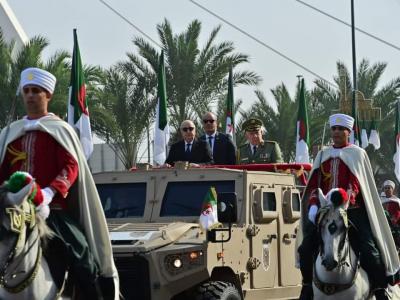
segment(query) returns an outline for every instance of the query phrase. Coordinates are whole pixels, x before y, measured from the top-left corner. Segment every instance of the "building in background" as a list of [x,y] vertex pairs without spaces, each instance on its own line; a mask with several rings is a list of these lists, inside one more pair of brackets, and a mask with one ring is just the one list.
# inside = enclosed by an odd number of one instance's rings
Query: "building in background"
[[6,0],[0,0],[0,27],[2,30],[5,41],[9,42],[14,39],[15,45],[14,51],[18,51],[25,44],[29,41],[29,40],[18,20],[8,4]]
[[126,170],[122,162],[108,144],[101,143],[103,144],[94,144],[94,149],[92,154],[88,162],[90,168],[93,173],[108,171],[121,171]]

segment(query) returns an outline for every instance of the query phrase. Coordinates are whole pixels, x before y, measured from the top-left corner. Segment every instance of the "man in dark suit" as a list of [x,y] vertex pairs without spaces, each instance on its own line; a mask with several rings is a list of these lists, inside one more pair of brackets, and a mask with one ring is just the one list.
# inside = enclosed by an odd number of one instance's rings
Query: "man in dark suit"
[[211,149],[213,157],[214,164],[221,165],[232,165],[236,164],[236,148],[232,141],[230,137],[225,134],[221,133],[217,131],[217,119],[215,115],[211,112],[207,112],[203,117],[203,128],[205,133],[200,139],[207,142]]
[[196,129],[194,123],[190,120],[186,120],[181,123],[180,130],[183,138],[184,139],[172,145],[165,163],[165,167],[173,166],[175,162],[180,161],[188,161],[191,166],[197,166],[200,164],[209,164],[213,162],[212,157],[211,150],[208,144],[204,141],[196,139]]

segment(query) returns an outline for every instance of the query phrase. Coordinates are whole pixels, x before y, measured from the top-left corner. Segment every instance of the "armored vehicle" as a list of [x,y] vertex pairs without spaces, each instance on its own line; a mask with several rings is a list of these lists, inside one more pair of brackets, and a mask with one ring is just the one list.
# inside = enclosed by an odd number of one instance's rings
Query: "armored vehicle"
[[[301,274],[295,266],[295,239],[300,216],[300,190],[295,181],[295,176],[289,173],[250,170],[250,168],[235,166],[243,169],[213,168],[165,169],[136,170],[131,172],[111,172],[94,174],[95,180],[107,218],[115,261],[120,277],[121,292],[126,299],[154,300],[177,299],[293,299],[298,297],[301,289]],[[215,187],[220,198],[229,200],[222,206],[230,205],[232,214],[222,218],[222,227],[206,232],[199,226],[199,218],[204,198],[211,186]],[[294,165],[281,165],[281,169],[287,169]],[[219,217],[223,210],[219,204]]]

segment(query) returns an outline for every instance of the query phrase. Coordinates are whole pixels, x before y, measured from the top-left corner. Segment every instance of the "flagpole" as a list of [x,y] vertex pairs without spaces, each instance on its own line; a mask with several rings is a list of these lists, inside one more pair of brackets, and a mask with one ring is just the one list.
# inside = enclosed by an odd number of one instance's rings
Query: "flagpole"
[[356,141],[359,141],[358,122],[358,114],[356,96],[356,91],[358,90],[357,81],[357,75],[356,56],[355,35],[355,30],[354,9],[354,0],[351,0],[351,21],[352,43],[352,60],[353,80],[352,101],[352,116],[354,119],[354,142],[356,145]]
[[400,147],[398,139],[398,136],[400,132],[400,99],[398,98],[397,100],[395,114],[395,146],[394,151],[395,153],[393,158],[395,166],[394,171],[394,173],[398,182],[400,182]]
[[323,131],[321,142],[321,150],[323,148],[325,135],[326,127],[327,122],[324,122],[324,126]]
[[151,154],[150,151],[151,153],[150,139],[149,124],[147,126],[147,141],[148,147],[147,151],[148,157],[148,163],[151,164],[151,162],[150,158]]
[[[165,146],[165,148],[166,160],[168,156],[168,149],[167,134],[165,130],[164,133],[164,140],[166,141]],[[168,127],[168,124],[167,125]]]

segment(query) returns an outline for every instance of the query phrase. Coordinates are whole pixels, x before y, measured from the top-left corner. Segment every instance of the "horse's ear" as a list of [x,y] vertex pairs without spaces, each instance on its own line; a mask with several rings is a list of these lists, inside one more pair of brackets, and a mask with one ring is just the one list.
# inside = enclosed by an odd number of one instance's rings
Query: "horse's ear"
[[6,195],[5,204],[8,205],[14,205],[18,206],[21,205],[32,189],[34,182],[33,180],[32,182],[31,182],[23,187],[22,189],[15,193],[9,192]]
[[328,203],[326,196],[325,196],[320,188],[318,188],[318,195],[320,203],[320,206],[323,207],[329,204]]

